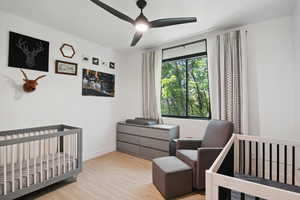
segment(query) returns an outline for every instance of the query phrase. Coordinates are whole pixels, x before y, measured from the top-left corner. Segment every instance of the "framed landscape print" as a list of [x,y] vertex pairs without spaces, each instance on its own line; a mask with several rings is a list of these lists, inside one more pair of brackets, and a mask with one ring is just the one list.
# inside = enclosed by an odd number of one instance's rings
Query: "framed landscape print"
[[56,60],[55,69],[55,73],[60,74],[72,75],[76,76],[77,75],[77,71],[78,65],[75,63],[68,62],[64,61]]
[[9,51],[8,66],[12,67],[28,69],[48,72],[49,70],[49,42],[38,39],[23,35],[13,32],[9,32]]
[[82,86],[82,95],[85,96],[97,96],[114,97],[115,95],[115,76],[111,74],[100,72],[95,71],[87,69],[83,69]]

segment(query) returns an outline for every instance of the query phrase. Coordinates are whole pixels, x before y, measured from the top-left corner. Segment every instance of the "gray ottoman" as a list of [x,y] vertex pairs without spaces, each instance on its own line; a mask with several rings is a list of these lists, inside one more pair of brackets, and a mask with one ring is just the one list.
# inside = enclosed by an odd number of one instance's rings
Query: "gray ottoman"
[[176,197],[192,192],[192,169],[186,164],[184,162],[173,156],[168,156],[170,157],[165,157],[153,159],[152,165],[153,169],[152,173],[153,183],[163,196],[167,199]]

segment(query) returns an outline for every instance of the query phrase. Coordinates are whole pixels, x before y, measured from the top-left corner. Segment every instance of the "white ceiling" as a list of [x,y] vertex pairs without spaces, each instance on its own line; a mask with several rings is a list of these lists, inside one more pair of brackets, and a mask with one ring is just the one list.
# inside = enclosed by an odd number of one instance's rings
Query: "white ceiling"
[[[211,30],[215,30],[234,27],[255,22],[261,21],[272,18],[290,15],[296,0],[148,0],[148,5],[143,12],[149,20],[153,20],[161,18],[194,16],[198,18],[198,22],[194,24],[181,25],[158,29],[153,29],[147,32],[139,43],[136,48],[147,48],[157,46],[171,41],[196,35]],[[98,43],[104,46],[125,50],[129,48],[134,32],[133,27],[128,23],[122,21],[103,10],[92,3],[88,0],[0,0],[0,9],[14,14],[55,28],[84,38]],[[123,12],[134,19],[139,14],[139,10],[135,4],[135,0],[101,0],[116,9]]]

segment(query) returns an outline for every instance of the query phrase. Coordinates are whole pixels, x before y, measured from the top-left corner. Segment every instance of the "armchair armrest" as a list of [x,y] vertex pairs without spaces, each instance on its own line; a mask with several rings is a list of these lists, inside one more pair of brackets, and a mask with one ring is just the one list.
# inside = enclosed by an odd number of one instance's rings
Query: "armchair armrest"
[[202,141],[201,139],[185,138],[181,138],[183,139],[177,139],[176,148],[177,150],[182,149],[191,149],[195,150],[200,147],[201,147]]
[[199,161],[203,163],[204,162],[208,164],[212,165],[213,163],[216,159],[223,149],[224,148],[215,147],[217,148],[198,148],[198,157]]
[[205,171],[209,169],[212,165],[216,159],[223,149],[224,148],[220,148],[216,147],[217,148],[198,148],[198,161],[197,172],[198,176],[197,179],[197,183],[201,189],[205,187]]

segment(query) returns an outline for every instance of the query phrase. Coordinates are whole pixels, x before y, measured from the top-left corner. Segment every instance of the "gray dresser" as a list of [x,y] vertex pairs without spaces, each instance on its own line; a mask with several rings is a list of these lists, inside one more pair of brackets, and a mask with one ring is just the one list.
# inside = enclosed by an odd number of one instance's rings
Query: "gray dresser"
[[127,153],[135,156],[150,160],[154,158],[172,155],[174,155],[174,144],[172,143],[173,139],[179,138],[179,127],[176,125],[164,125],[160,124],[156,125],[145,125],[147,126],[139,125],[127,124],[124,122],[119,122],[117,125],[117,150],[121,152]]

